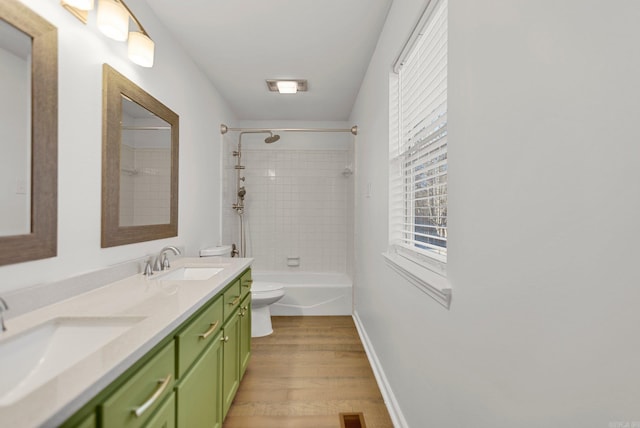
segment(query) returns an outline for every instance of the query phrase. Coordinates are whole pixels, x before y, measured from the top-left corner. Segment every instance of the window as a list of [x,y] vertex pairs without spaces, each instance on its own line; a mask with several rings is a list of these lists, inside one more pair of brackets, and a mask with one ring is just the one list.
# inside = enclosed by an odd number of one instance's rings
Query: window
[[450,288],[446,279],[447,243],[447,9],[447,0],[431,0],[395,64],[390,77],[390,202],[390,224],[389,251],[385,255],[393,267],[431,294],[435,293],[448,304],[450,300]]

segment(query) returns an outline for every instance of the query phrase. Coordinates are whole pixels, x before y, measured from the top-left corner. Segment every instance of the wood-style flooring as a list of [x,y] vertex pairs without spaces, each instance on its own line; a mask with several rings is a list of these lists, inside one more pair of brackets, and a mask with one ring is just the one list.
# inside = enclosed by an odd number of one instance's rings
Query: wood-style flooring
[[222,428],[340,428],[339,412],[363,412],[367,428],[393,428],[392,424],[353,321],[351,317],[306,317],[272,317],[274,333],[266,337],[252,339],[252,356],[245,375]]

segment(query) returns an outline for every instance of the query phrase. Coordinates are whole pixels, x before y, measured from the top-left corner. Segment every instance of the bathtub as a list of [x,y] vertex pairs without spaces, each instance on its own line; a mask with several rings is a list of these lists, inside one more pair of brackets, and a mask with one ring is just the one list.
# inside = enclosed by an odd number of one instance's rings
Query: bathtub
[[346,274],[336,273],[298,273],[266,271],[252,271],[253,281],[274,282],[283,283],[285,290],[285,295],[281,300],[271,305],[271,315],[352,315],[352,281]]

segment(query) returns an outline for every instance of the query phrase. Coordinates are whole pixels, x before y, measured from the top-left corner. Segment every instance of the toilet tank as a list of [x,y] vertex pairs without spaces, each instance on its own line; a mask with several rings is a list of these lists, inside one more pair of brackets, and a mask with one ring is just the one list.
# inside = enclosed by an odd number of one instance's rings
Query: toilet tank
[[227,245],[223,245],[221,246],[217,246],[201,249],[199,253],[200,257],[231,257],[231,246]]

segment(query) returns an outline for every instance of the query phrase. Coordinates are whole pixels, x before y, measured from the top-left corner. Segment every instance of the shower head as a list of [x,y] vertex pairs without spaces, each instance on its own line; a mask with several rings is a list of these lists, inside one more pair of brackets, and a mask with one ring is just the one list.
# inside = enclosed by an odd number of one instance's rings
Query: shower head
[[280,135],[276,134],[272,134],[268,137],[264,139],[265,143],[270,144],[275,142],[279,140],[280,139]]

